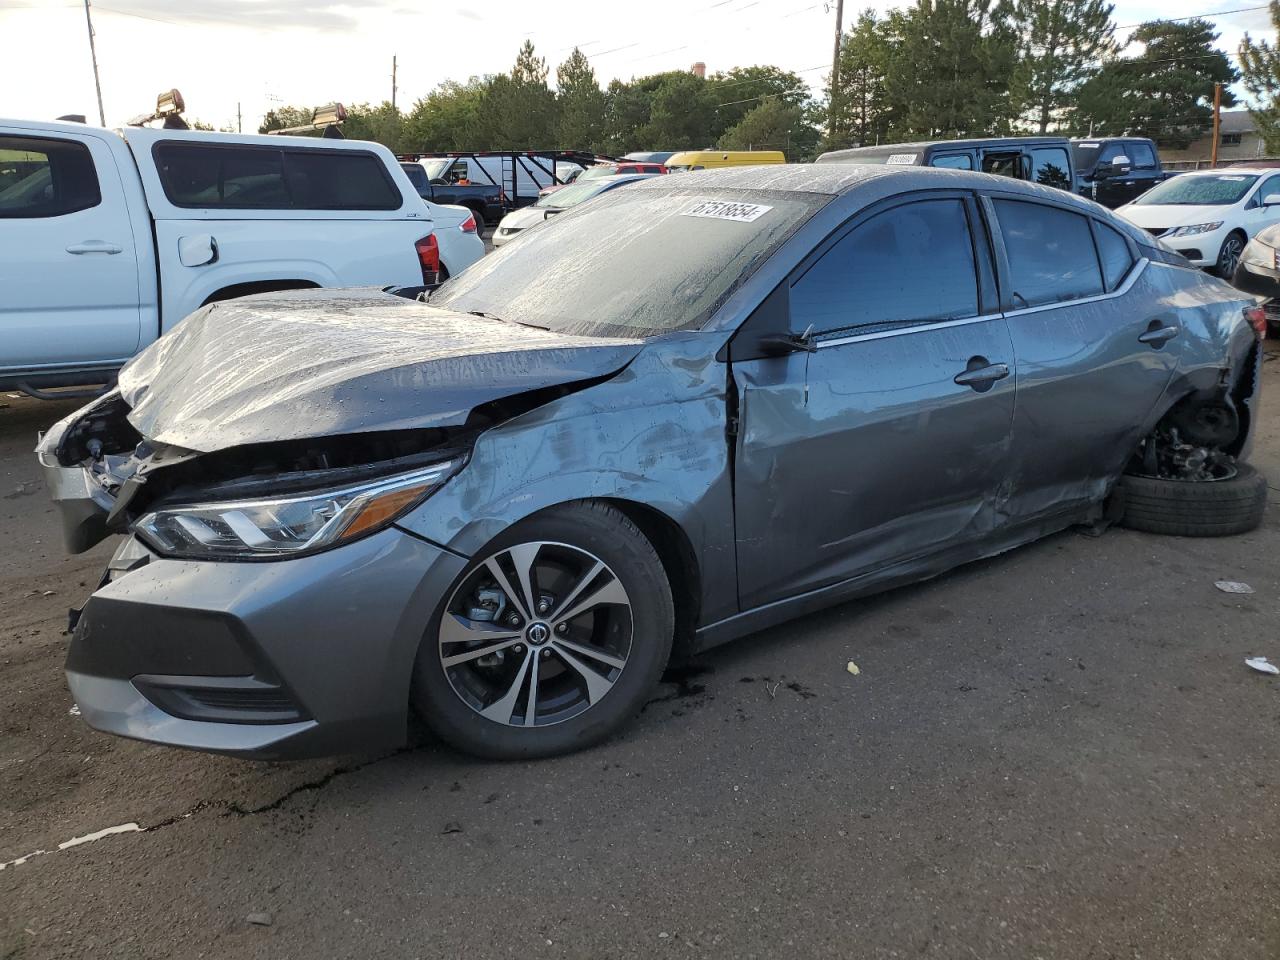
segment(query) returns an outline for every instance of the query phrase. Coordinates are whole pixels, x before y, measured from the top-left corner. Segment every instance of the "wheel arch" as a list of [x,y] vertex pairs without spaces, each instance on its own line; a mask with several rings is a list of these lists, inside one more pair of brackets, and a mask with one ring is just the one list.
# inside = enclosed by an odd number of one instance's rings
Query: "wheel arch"
[[229,284],[214,291],[205,298],[201,306],[236,298],[261,293],[276,292],[288,290],[320,288],[320,284],[312,280],[296,278],[294,279],[266,279]]

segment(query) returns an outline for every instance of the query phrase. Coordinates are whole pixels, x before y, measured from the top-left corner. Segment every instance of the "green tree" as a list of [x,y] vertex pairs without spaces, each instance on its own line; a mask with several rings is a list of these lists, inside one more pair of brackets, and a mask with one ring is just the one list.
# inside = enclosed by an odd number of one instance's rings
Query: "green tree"
[[[1263,40],[1255,42],[1247,32],[1239,46],[1240,68],[1244,86],[1251,102],[1249,108],[1256,129],[1262,137],[1268,154],[1280,151],[1280,47]],[[1271,0],[1270,13],[1273,27],[1280,31],[1280,1]]]
[[349,139],[374,141],[382,144],[397,153],[404,152],[408,148],[404,131],[405,120],[399,109],[387,100],[378,105],[359,104],[349,107],[347,118],[342,127],[343,135]]
[[425,97],[418,99],[405,119],[403,134],[406,150],[413,152],[465,151],[490,149],[493,145],[481,123],[488,89],[486,82],[473,77],[466,85],[447,80]]
[[695,149],[712,145],[715,140],[716,102],[710,91],[706,80],[686,71],[672,71],[644,79],[643,84],[653,80],[648,123],[639,131],[642,148],[654,150],[680,150]]
[[1008,11],[1002,0],[922,0],[910,9],[891,11],[885,29],[899,39],[893,46],[885,80],[885,97],[895,119],[889,135],[895,139],[948,138],[1001,134],[1009,131],[1011,113],[1008,83],[1016,61],[1016,36],[1008,24]]
[[1115,54],[1113,5],[1102,0],[1012,0],[1011,26],[1019,33],[1020,55],[1012,80],[1014,99],[1035,130],[1042,134],[1073,105],[1079,87],[1097,72],[1102,60]]
[[556,146],[567,149],[585,149],[599,152],[604,149],[606,113],[606,98],[585,55],[576,46],[572,53],[557,69],[557,103],[558,121],[556,131]]
[[605,93],[606,116],[605,125],[605,153],[618,156],[645,147],[641,132],[650,120],[652,90],[634,80],[627,82],[615,79],[611,81]]
[[1144,45],[1140,56],[1109,60],[1096,75],[1080,87],[1072,124],[1077,132],[1099,136],[1114,135],[1147,136],[1172,149],[1183,149],[1203,135],[1211,124],[1214,83],[1223,83],[1222,106],[1233,106],[1237,101],[1228,86],[1240,78],[1225,54],[1214,46],[1218,37],[1209,21],[1196,19],[1183,23],[1154,21],[1143,24],[1133,34],[1132,41]]
[[842,37],[839,67],[840,92],[832,116],[830,76],[825,90],[826,106],[822,111],[828,130],[826,145],[829,149],[876,144],[887,139],[894,120],[894,113],[887,96],[888,75],[895,47],[902,39],[890,33],[890,21],[881,19],[872,8],[860,13],[854,27]]
[[268,111],[258,129],[258,134],[264,134],[276,130],[300,126],[311,123],[314,112],[312,108],[308,108],[292,106],[282,106]]
[[547,84],[548,70],[545,60],[537,56],[531,41],[526,40],[519,51],[511,73],[494,77],[489,81],[487,93],[480,112],[480,123],[493,147],[501,149],[525,149],[549,147],[554,137],[556,122],[556,105],[554,96]]
[[789,161],[807,155],[817,141],[817,132],[806,122],[805,113],[800,107],[778,99],[765,100],[745,114],[743,118],[721,136],[718,146],[726,150],[783,150]]
[[718,136],[742,121],[746,115],[768,100],[776,100],[805,112],[813,106],[811,93],[806,82],[796,73],[768,65],[754,65],[746,67],[737,67],[715,74],[707,80],[707,89],[716,103],[716,115],[711,133]]

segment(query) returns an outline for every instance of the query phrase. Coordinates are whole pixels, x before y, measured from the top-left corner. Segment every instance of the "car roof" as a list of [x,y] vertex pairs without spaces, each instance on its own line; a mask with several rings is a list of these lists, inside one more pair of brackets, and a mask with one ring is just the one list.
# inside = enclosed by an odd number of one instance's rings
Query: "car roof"
[[934,147],[944,147],[948,149],[964,149],[996,145],[1022,145],[1059,144],[1067,142],[1067,138],[1060,136],[1044,136],[1042,137],[994,137],[953,140],[937,140],[900,143],[889,143],[829,151],[821,155],[818,161],[827,163],[839,161],[825,158],[838,158],[844,156],[870,155],[909,149],[920,151]]
[[1233,171],[1238,171],[1246,173],[1260,173],[1270,171],[1280,172],[1280,163],[1262,164],[1255,165],[1251,163],[1246,166],[1242,164],[1234,166],[1182,171],[1178,177],[1220,175],[1233,175]]
[[833,196],[863,192],[881,195],[928,189],[995,189],[1034,196],[1096,209],[1092,203],[1067,191],[1001,176],[967,171],[906,165],[892,166],[829,163],[818,164],[762,165],[713,169],[654,176],[636,190],[663,190],[674,193],[700,189],[797,192]]

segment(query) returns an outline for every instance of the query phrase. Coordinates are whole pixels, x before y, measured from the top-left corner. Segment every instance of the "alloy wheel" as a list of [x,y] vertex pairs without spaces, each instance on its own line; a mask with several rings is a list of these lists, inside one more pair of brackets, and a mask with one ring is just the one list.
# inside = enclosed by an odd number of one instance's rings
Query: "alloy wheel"
[[1230,279],[1234,274],[1245,245],[1243,241],[1237,236],[1230,236],[1224,242],[1220,257],[1220,271],[1223,278]]
[[632,604],[623,583],[603,560],[580,548],[562,543],[538,541],[509,546],[487,557],[455,588],[442,614],[438,633],[440,663],[455,694],[475,712],[494,722],[515,727],[540,727],[562,722],[584,713],[609,693],[626,667],[633,636]]

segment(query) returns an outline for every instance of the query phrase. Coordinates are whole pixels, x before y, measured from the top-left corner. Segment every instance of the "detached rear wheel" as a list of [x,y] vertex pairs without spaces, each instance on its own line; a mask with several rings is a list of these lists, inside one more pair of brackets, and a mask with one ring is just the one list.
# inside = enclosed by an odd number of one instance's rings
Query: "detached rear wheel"
[[1226,536],[1252,531],[1261,524],[1267,501],[1267,484],[1264,476],[1247,463],[1236,463],[1233,475],[1211,480],[1176,480],[1126,474],[1120,480],[1119,489],[1123,496],[1124,510],[1121,524],[1129,528],[1157,534],[1197,537]]
[[637,712],[654,689],[670,656],[674,625],[671,591],[664,569],[652,545],[622,512],[604,504],[582,503],[553,510],[517,525],[494,541],[469,564],[429,626],[416,662],[414,705],[429,727],[446,742],[468,753],[495,759],[535,758],[570,752],[603,740]]

